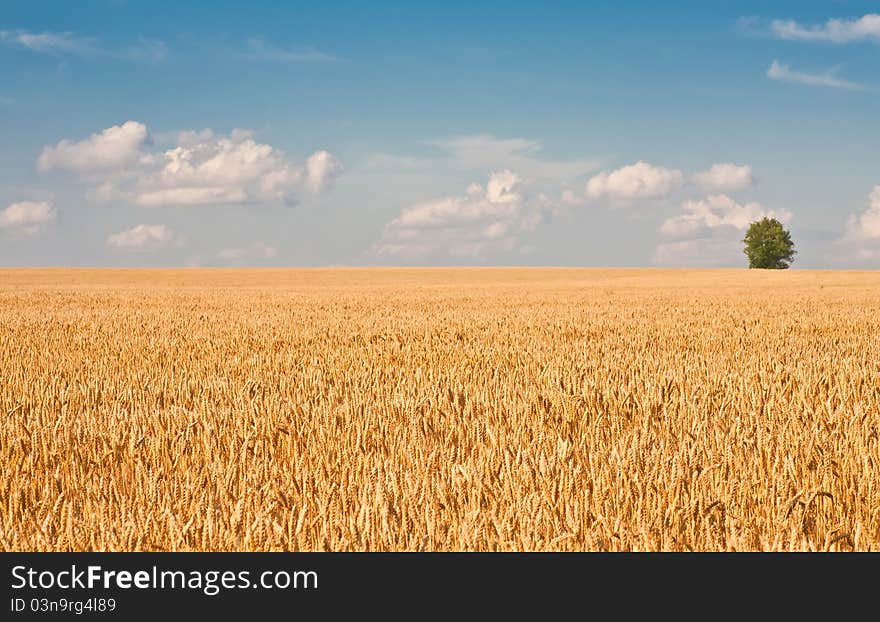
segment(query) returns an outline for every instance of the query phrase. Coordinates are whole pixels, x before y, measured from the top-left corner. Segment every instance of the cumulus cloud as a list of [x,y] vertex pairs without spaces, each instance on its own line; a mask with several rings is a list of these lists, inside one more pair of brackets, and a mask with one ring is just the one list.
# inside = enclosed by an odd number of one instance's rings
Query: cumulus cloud
[[853,241],[857,241],[880,240],[880,185],[874,187],[869,197],[868,207],[858,215],[852,215],[847,223],[847,229],[846,238]]
[[221,250],[218,254],[219,258],[227,260],[256,259],[270,259],[277,256],[277,249],[262,242],[257,242],[248,246],[233,248],[228,248]]
[[56,214],[50,203],[44,202],[23,201],[11,204],[4,209],[0,211],[0,228],[12,230],[30,235],[35,233],[42,227],[55,221]]
[[875,40],[880,41],[880,14],[867,14],[861,17],[852,19],[829,19],[826,23],[818,25],[803,25],[793,20],[774,20],[771,24],[771,29],[774,35],[781,39],[807,41],[821,41],[841,44],[864,40]]
[[768,70],[766,75],[771,79],[789,83],[808,85],[851,90],[864,90],[866,87],[864,85],[836,77],[835,72],[831,71],[819,73],[810,73],[793,70],[788,65],[782,64],[775,59]]
[[35,53],[84,57],[103,57],[120,60],[154,63],[164,61],[168,55],[167,45],[162,41],[140,37],[137,42],[126,47],[113,49],[102,46],[97,39],[80,36],[68,31],[62,32],[52,32],[48,31],[37,33],[21,30],[0,30],[0,43],[29,50]]
[[591,178],[586,184],[586,196],[593,199],[606,198],[625,200],[656,198],[667,196],[681,187],[683,183],[683,176],[681,171],[652,165],[643,161],[611,171],[604,171]]
[[386,225],[382,241],[374,249],[378,255],[395,256],[446,255],[456,257],[482,257],[491,252],[515,250],[520,235],[537,227],[551,208],[545,197],[540,197],[535,201],[528,201],[522,190],[522,179],[509,169],[491,173],[485,186],[475,183],[469,185],[465,195],[450,196],[416,204],[403,210],[398,216]]
[[150,169],[140,176],[133,192],[135,203],[146,206],[179,205],[208,205],[292,201],[292,194],[302,175],[301,170],[290,163],[282,152],[267,144],[256,143],[247,133],[234,133],[227,137],[207,133],[186,133],[181,136],[177,147],[166,151],[158,157],[158,167]]
[[746,188],[752,186],[754,182],[751,166],[745,165],[738,165],[730,163],[717,163],[707,170],[693,174],[693,181],[706,189],[725,192]]
[[164,225],[157,225],[139,224],[129,229],[110,235],[107,239],[107,245],[118,250],[131,251],[151,251],[163,248],[181,240],[171,229]]
[[108,128],[99,133],[93,134],[86,140],[75,142],[63,140],[53,146],[45,146],[38,159],[38,170],[66,169],[79,173],[88,173],[115,168],[122,168],[135,162],[145,154],[141,151],[148,139],[147,126],[134,121],[128,121],[121,125]]
[[712,195],[702,200],[688,200],[681,205],[682,213],[664,221],[660,228],[660,233],[667,236],[692,237],[712,229],[727,227],[745,231],[750,223],[767,216],[787,223],[793,215],[787,209],[767,210],[761,205],[755,202],[740,204],[727,195]]
[[129,121],[122,125],[112,127],[79,142],[65,140],[44,149],[38,160],[40,170],[62,169],[72,171],[95,184],[89,194],[94,200],[126,202],[147,207],[239,204],[296,203],[304,192],[318,193],[327,189],[343,170],[341,162],[327,151],[317,151],[302,165],[293,164],[282,151],[270,145],[257,142],[249,131],[235,130],[227,136],[215,135],[211,130],[181,132],[176,138],[176,145],[163,151],[153,150],[146,126],[135,121]]

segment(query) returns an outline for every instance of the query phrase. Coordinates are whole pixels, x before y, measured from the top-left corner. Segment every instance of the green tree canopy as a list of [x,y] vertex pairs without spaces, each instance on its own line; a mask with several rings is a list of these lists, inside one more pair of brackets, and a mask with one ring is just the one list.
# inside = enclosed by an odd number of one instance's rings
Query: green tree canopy
[[762,220],[751,223],[743,241],[745,245],[744,252],[749,260],[749,268],[770,269],[787,269],[792,262],[796,253],[789,231],[785,230],[781,222],[773,218],[764,217]]

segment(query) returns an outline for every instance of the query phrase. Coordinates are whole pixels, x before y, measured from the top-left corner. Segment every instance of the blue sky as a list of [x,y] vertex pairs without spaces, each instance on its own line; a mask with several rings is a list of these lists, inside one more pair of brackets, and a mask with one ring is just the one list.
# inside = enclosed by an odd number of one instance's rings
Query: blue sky
[[791,227],[801,268],[880,268],[880,19],[875,2],[734,2],[376,3],[178,2],[95,1],[55,2],[4,0],[0,19],[0,265],[145,266],[206,265],[447,265],[742,266],[741,238],[749,221],[769,214]]

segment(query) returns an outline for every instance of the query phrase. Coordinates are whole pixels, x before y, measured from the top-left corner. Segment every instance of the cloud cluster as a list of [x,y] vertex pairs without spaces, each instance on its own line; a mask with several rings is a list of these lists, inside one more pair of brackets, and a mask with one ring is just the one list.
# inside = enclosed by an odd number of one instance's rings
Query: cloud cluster
[[819,25],[803,25],[793,20],[774,20],[771,24],[771,31],[780,39],[807,41],[821,41],[841,44],[864,40],[875,40],[880,41],[880,14],[867,14],[859,18],[853,19],[829,19],[826,23]]
[[686,177],[682,171],[653,164],[641,160],[633,164],[599,173],[587,181],[582,197],[570,190],[563,191],[560,204],[571,206],[600,201],[629,206],[651,205],[660,208],[674,197],[686,197],[696,191],[704,190],[713,194],[701,199],[687,199],[682,202],[679,213],[663,221],[659,228],[659,233],[663,239],[656,249],[654,263],[678,265],[725,265],[735,261],[735,251],[738,240],[730,235],[745,229],[749,223],[766,215],[774,216],[786,222],[792,215],[784,210],[767,210],[757,203],[739,203],[725,193],[750,188],[755,182],[752,169],[749,165],[721,162]]
[[740,204],[728,195],[711,195],[701,200],[687,200],[681,206],[681,213],[664,221],[659,230],[662,235],[673,237],[691,237],[703,234],[711,230],[721,228],[732,228],[743,231],[748,228],[749,223],[767,216],[787,223],[793,215],[785,209],[775,210],[767,210],[760,204],[756,202]]
[[607,197],[613,199],[630,200],[637,199],[656,198],[666,196],[679,189],[684,184],[684,178],[681,171],[652,165],[643,161],[639,161],[634,164],[622,167],[613,171],[604,171],[591,178],[587,183],[585,192],[588,198],[597,199]]
[[748,165],[739,165],[731,163],[717,163],[706,170],[694,174],[688,178],[679,170],[656,165],[641,160],[633,164],[607,171],[603,171],[589,179],[586,183],[583,196],[569,189],[564,191],[561,196],[561,204],[573,206],[592,201],[610,201],[617,204],[636,205],[652,200],[665,199],[694,185],[710,191],[727,192],[750,187],[754,182],[752,170]]
[[216,136],[211,132],[194,133],[189,131],[180,137],[177,146],[166,151],[157,158],[155,167],[150,167],[140,175],[134,190],[134,202],[144,206],[237,204],[276,201],[292,201],[291,189],[300,179],[301,171],[289,163],[281,152],[269,145],[257,143],[246,132],[234,132],[228,137]]
[[91,193],[94,198],[105,201],[121,201],[147,207],[240,204],[295,203],[305,191],[314,194],[324,191],[343,170],[341,162],[327,151],[316,151],[302,166],[291,163],[282,151],[270,145],[256,142],[249,131],[235,130],[227,136],[215,135],[211,130],[181,132],[172,148],[161,151],[151,150],[152,143],[145,125],[133,120],[121,125],[110,127],[82,141],[63,140],[56,145],[45,147],[38,160],[38,168],[44,172],[55,169],[72,171],[84,179],[96,184]]
[[511,251],[516,248],[519,236],[524,232],[532,230],[544,219],[550,207],[541,196],[535,201],[529,201],[523,191],[521,177],[506,169],[489,174],[486,186],[476,183],[470,184],[465,195],[450,196],[416,204],[405,209],[385,227],[382,241],[374,249],[378,255],[409,257],[437,255],[478,258],[490,252]]
[[[600,172],[586,182],[582,196],[569,190],[563,192],[555,206],[541,194],[533,201],[525,191],[530,182],[508,168],[492,173],[485,184],[472,183],[464,194],[447,196],[414,204],[404,209],[385,226],[382,238],[373,248],[376,254],[396,259],[453,257],[462,258],[482,258],[491,254],[527,251],[529,247],[523,237],[557,210],[559,205],[581,206],[586,203],[617,200],[625,205],[663,207],[677,197],[678,211],[660,222],[657,229],[659,240],[653,259],[655,263],[668,265],[729,266],[742,264],[742,237],[750,224],[765,217],[774,218],[788,225],[793,218],[792,212],[782,207],[769,208],[758,202],[738,199],[730,194],[751,188],[756,182],[752,166],[730,162],[716,163],[703,170],[687,175],[678,170],[656,165],[640,160],[634,164]],[[855,250],[860,258],[880,258],[880,189],[878,185],[871,194],[868,208],[849,219],[846,240],[860,243]]]
[[126,251],[154,251],[168,246],[182,240],[168,227],[161,224],[156,225],[140,224],[129,229],[110,235],[107,239],[107,245],[114,249]]
[[773,60],[766,74],[771,79],[784,82],[812,86],[816,86],[852,90],[864,90],[866,87],[864,85],[843,79],[836,76],[834,71],[818,73],[810,73],[793,70],[789,65],[781,64],[778,60]]
[[39,229],[55,220],[56,214],[51,204],[47,202],[40,202],[24,201],[11,204],[4,209],[0,211],[0,228],[6,229],[30,235],[36,233]]
[[660,235],[667,239],[657,246],[653,262],[664,265],[734,265],[741,252],[739,245],[741,235],[751,223],[765,217],[771,217],[786,223],[792,219],[792,213],[785,209],[769,210],[757,202],[741,203],[726,195],[718,194],[699,200],[689,200],[682,203],[680,213],[664,221],[659,228]]

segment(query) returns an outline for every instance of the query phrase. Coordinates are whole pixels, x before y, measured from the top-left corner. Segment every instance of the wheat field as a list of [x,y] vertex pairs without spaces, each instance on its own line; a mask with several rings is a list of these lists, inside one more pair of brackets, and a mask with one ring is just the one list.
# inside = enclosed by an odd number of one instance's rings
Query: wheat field
[[880,273],[799,271],[582,269],[346,269],[234,270],[0,270],[0,454],[6,473],[0,484],[0,547],[5,550],[695,550],[879,550],[880,530]]

